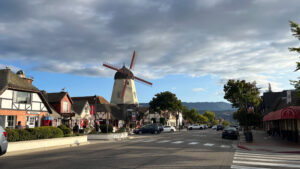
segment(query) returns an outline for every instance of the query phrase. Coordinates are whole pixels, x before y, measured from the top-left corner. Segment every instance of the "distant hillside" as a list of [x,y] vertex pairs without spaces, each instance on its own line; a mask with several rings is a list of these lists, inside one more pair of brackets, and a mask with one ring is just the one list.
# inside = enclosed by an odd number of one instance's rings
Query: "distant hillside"
[[[224,102],[183,102],[183,105],[189,108],[190,109],[194,108],[195,109],[201,114],[205,112],[207,110],[213,111],[216,115],[218,117],[220,117],[228,121],[234,122],[232,121],[234,121],[232,114],[233,116],[233,112],[237,109],[232,108],[231,104]],[[147,103],[140,103],[140,106],[144,107],[148,107],[150,105]]]
[[215,111],[230,110],[234,110],[231,105],[231,104],[224,102],[190,102],[192,103],[188,102],[183,102],[183,105],[187,106],[190,109],[195,108],[193,109],[202,110],[208,110]]

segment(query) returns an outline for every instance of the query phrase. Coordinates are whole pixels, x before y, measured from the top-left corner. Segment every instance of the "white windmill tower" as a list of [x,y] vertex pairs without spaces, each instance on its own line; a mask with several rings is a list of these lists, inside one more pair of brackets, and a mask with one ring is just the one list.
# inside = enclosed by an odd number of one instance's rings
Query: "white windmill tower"
[[125,67],[125,65],[121,68],[120,69],[106,63],[103,64],[103,66],[107,67],[116,71],[114,78],[115,79],[111,98],[111,102],[112,104],[123,105],[138,105],[138,101],[136,91],[134,80],[137,80],[146,84],[151,85],[152,85],[152,83],[135,76],[134,75],[131,70],[132,70],[134,63],[136,54],[135,50],[133,54],[133,55],[129,69]]

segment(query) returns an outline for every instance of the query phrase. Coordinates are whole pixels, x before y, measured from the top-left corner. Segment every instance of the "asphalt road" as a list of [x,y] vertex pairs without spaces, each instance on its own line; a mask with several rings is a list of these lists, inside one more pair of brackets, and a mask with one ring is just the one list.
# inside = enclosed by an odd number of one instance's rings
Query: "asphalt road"
[[77,147],[61,149],[16,156],[6,156],[0,158],[0,169],[48,169],[91,169],[95,168],[130,169],[134,168],[153,169],[163,168],[164,169],[191,169],[195,168],[212,169],[216,169],[231,168],[237,140],[227,140],[221,139],[221,132],[209,129],[206,130],[186,131],[171,133],[164,133],[156,135],[141,135],[133,136],[136,138],[116,142],[98,143],[91,144]]

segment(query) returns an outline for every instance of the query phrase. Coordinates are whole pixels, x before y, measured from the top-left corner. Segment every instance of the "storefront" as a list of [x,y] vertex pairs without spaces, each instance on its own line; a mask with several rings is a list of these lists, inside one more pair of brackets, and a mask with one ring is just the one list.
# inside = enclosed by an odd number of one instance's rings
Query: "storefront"
[[275,136],[279,136],[283,139],[284,139],[295,142],[299,142],[300,140],[300,106],[292,106],[272,112],[264,116],[263,120],[264,122],[264,127],[267,132],[271,135]]

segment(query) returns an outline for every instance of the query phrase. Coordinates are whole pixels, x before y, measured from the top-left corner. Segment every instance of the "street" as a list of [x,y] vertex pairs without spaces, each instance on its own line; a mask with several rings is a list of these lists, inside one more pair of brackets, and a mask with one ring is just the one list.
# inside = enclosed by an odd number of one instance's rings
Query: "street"
[[156,135],[137,135],[135,139],[104,143],[99,143],[76,147],[42,152],[38,152],[24,155],[1,157],[0,160],[0,169],[15,169],[19,168],[26,169],[36,169],[40,168],[49,169],[64,169],[69,168],[73,169],[86,168],[129,168],[181,168],[203,168],[207,169],[212,168],[230,168],[235,150],[233,146],[237,144],[237,140],[221,140],[221,133],[210,129],[206,129],[208,130],[186,131],[171,133],[164,133]]
[[152,168],[175,169],[185,169],[195,168],[212,169],[235,168],[300,168],[300,164],[298,161],[300,155],[294,154],[278,154],[254,151],[246,151],[236,148],[238,140],[233,140],[221,139],[221,131],[208,130],[200,130],[184,131],[172,133],[163,133],[156,135],[149,134],[147,135],[133,135],[134,138],[120,141],[96,142],[82,146],[27,154],[15,156],[4,156],[0,158],[0,169],[16,169],[20,168],[25,169],[77,169],[110,168],[115,169],[119,168],[124,169],[141,168],[148,169]]

